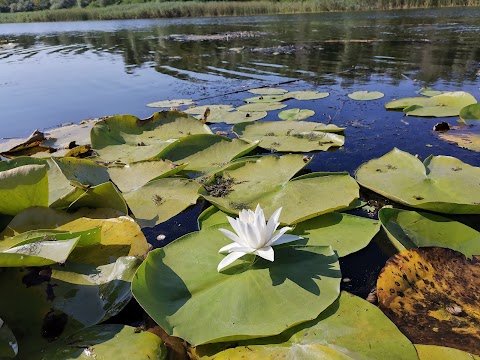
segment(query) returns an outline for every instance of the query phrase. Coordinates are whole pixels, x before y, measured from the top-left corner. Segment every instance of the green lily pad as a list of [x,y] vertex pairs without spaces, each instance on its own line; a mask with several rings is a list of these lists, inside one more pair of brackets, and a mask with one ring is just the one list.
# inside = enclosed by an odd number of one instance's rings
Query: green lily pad
[[309,91],[293,91],[288,93],[289,96],[292,97],[297,100],[313,100],[325,98],[331,95],[327,92]]
[[466,120],[480,120],[480,104],[476,103],[477,104],[472,104],[465,107],[461,109],[460,114],[459,114],[461,119]]
[[203,345],[196,348],[195,352],[200,360],[215,359],[220,360],[245,358],[252,359],[276,359],[281,358],[305,360],[310,359],[330,359],[335,360],[362,359],[383,360],[389,358],[403,360],[417,359],[415,348],[411,343],[377,307],[362,299],[343,291],[337,300],[314,320],[299,325],[277,336],[240,342],[240,346],[218,352],[219,345]]
[[172,100],[167,100],[159,101],[147,104],[148,107],[163,108],[179,107],[180,106],[192,105],[194,104],[193,100],[189,99],[176,99]]
[[432,345],[414,344],[418,354],[419,360],[475,360],[480,360],[480,356],[477,356],[454,348]]
[[382,208],[378,214],[381,223],[393,245],[400,251],[417,247],[427,247],[434,246],[448,248],[458,251],[469,257],[480,254],[480,233],[477,231],[461,223],[433,214],[402,210],[390,208]]
[[145,310],[168,334],[181,337],[193,345],[230,340],[238,340],[277,334],[289,327],[314,318],[334,301],[338,297],[341,276],[337,258],[330,247],[302,246],[288,246],[275,248],[275,261],[271,263],[261,259],[240,259],[222,273],[217,272],[217,265],[225,257],[217,251],[228,242],[223,234],[215,228],[209,228],[198,232],[188,234],[164,247],[150,252],[146,260],[139,269],[132,284],[132,290],[136,299]]
[[0,358],[5,359],[10,359],[15,357],[18,353],[18,344],[14,335],[6,323],[0,318]]
[[50,205],[53,208],[74,210],[82,207],[101,208],[110,208],[118,210],[125,214],[128,214],[128,208],[122,195],[110,181],[102,184],[85,189],[76,187],[67,195],[59,199]]
[[443,117],[458,116],[461,110],[468,105],[477,103],[477,101],[471,94],[460,91],[455,92],[445,92],[441,94],[430,97],[418,97],[399,99],[385,104],[386,109],[401,109],[405,111],[407,115],[412,116]]
[[65,177],[76,186],[86,188],[99,185],[103,183],[108,182],[110,178],[106,167],[87,159],[67,158],[52,158],[52,160],[59,168]]
[[219,172],[210,180],[206,182],[199,192],[204,198],[219,208],[229,213],[237,213],[242,209],[247,208],[254,209],[259,203],[264,210],[267,217],[280,207],[284,207],[279,220],[285,224],[291,224],[306,220],[325,213],[348,207],[351,202],[358,198],[358,185],[347,173],[313,173],[295,178],[291,180],[294,175],[306,165],[302,155],[295,155],[291,154],[280,157],[272,155],[262,157],[258,159],[250,159],[239,161]]
[[67,263],[63,266],[53,266],[49,268],[5,268],[0,274],[0,280],[4,288],[8,289],[9,296],[0,297],[0,317],[8,323],[19,343],[19,359],[30,359],[53,340],[61,336],[66,336],[82,328],[94,325],[118,313],[128,302],[131,298],[130,283],[134,273],[141,261],[134,257],[123,257],[114,262],[102,266],[80,265]]
[[435,90],[431,88],[427,87],[426,88],[422,88],[418,91],[417,92],[418,94],[429,97],[439,95],[445,92],[437,90]]
[[244,99],[244,102],[249,103],[276,103],[288,100],[294,98],[289,94],[291,93],[285,93],[287,94],[267,95],[263,95]]
[[0,214],[9,215],[15,215],[27,208],[35,206],[48,206],[48,188],[47,165],[28,165],[16,166],[15,162],[2,162],[0,165],[0,197],[3,201],[0,201]]
[[361,101],[365,101],[376,100],[384,97],[384,93],[377,91],[357,91],[347,95],[349,98],[354,100]]
[[63,339],[56,341],[36,357],[40,360],[69,360],[78,359],[82,360],[97,359],[148,359],[163,360],[167,358],[167,350],[162,340],[156,335],[147,331],[140,331],[133,327],[124,325],[110,324],[103,324],[90,327],[79,331]]
[[109,167],[108,172],[112,180],[119,189],[124,193],[126,193],[139,188],[149,182],[160,178],[172,176],[185,168],[188,164],[175,164],[168,160],[153,160],[151,161],[145,161],[128,164]]
[[202,134],[188,136],[173,143],[160,152],[156,157],[160,159],[167,159],[174,162],[187,164],[185,168],[187,170],[207,172],[218,170],[232,160],[242,156],[250,152],[257,147],[258,142],[249,142],[239,139],[232,139],[218,135]]
[[288,105],[274,102],[269,102],[267,103],[253,103],[240,106],[236,108],[237,111],[250,112],[269,111],[281,109],[286,107]]
[[[298,223],[290,233],[301,236],[305,240],[296,242],[296,244],[300,243],[313,246],[331,246],[338,256],[342,257],[358,251],[367,246],[378,231],[380,227],[379,221],[347,214],[333,212],[333,213],[326,214]],[[233,231],[226,218],[227,214],[215,207],[211,206],[201,213],[198,219],[199,230],[221,224],[223,228]]]
[[270,88],[264,87],[266,88],[260,88],[252,89],[248,90],[250,93],[262,95],[279,95],[287,93],[289,91],[279,88]]
[[314,115],[315,113],[313,110],[294,108],[286,110],[285,110],[279,113],[278,115],[280,119],[285,120],[291,121],[294,120],[302,120],[310,117]]
[[213,105],[206,105],[191,107],[183,111],[184,112],[188,114],[200,115],[204,115],[204,114],[207,109],[208,108],[211,112],[220,111],[228,111],[226,112],[233,110],[233,107],[230,105],[219,104],[215,104]]
[[189,135],[202,133],[207,134],[212,134],[211,130],[207,126],[196,119],[184,113],[176,111],[163,111],[155,113],[150,117],[142,120],[132,115],[121,115],[110,117],[96,123],[91,132],[91,142],[92,146],[102,159],[108,161],[120,161],[124,163],[128,163],[151,159],[169,144],[178,139]]
[[[119,247],[122,252],[119,256],[143,256],[147,251],[149,247],[143,234],[140,228],[131,217],[125,216],[119,211],[111,209],[81,209],[73,213],[68,213],[61,211],[43,207],[36,207],[27,209],[16,216],[0,234],[0,241],[4,241],[8,238],[31,231],[38,233],[39,229],[55,229],[59,231],[76,233],[80,238],[80,243],[85,246],[93,244],[86,243],[81,232],[87,232],[89,238],[97,235],[91,233],[92,229],[101,228],[101,239],[100,243],[103,247],[100,252],[106,253],[105,257],[111,258],[111,248]],[[94,244],[98,241],[92,240]]]
[[371,160],[363,164],[357,169],[356,176],[357,180],[361,185],[390,199],[409,206],[422,209],[444,213],[461,214],[480,214],[480,184],[477,180],[480,176],[480,168],[469,165],[453,157],[443,156],[429,156],[423,163],[416,157],[399,149],[395,149],[380,158]]
[[334,133],[343,131],[345,128],[340,128],[334,125],[327,125],[313,122],[297,121],[295,122],[247,122],[235,125],[233,130],[239,137],[249,141],[260,141],[259,146],[265,149],[273,149],[277,151],[288,152],[303,152],[327,150],[331,147],[340,146],[344,144],[344,136]]
[[156,180],[152,181],[141,187],[124,195],[126,202],[134,215],[138,224],[142,227],[152,227],[169,219],[178,214],[190,206],[195,204],[199,196],[197,192],[200,186],[198,183],[193,180],[181,178],[161,178]]
[[210,123],[221,123],[234,124],[259,120],[264,118],[268,115],[266,111],[255,111],[251,112],[239,111],[231,111],[229,112],[219,112],[213,115],[208,117],[207,122]]

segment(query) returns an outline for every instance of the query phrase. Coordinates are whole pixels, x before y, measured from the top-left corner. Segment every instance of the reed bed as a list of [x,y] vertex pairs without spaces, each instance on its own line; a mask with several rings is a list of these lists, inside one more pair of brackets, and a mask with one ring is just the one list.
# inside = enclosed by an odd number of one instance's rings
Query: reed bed
[[287,0],[283,1],[217,1],[153,2],[124,4],[92,8],[76,8],[0,14],[0,23],[25,22],[46,22],[67,21],[141,19],[191,17],[240,16],[246,16],[270,14],[312,13],[330,11],[384,10],[442,7],[469,6],[480,6],[480,0],[356,0],[315,0],[295,1]]

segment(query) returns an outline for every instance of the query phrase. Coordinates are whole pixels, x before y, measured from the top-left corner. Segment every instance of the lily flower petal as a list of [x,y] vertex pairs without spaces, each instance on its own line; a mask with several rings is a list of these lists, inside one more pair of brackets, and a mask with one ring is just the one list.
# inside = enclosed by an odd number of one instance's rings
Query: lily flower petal
[[292,228],[290,227],[283,227],[276,233],[271,238],[267,244],[267,245],[271,245],[272,244],[276,241],[282,236],[283,236],[286,231],[292,230]]
[[270,217],[266,224],[265,219],[264,212],[258,204],[255,211],[245,209],[241,210],[237,219],[227,216],[227,219],[235,232],[234,233],[226,229],[219,229],[224,235],[235,242],[221,248],[218,252],[229,253],[219,264],[217,270],[221,270],[236,260],[244,255],[252,253],[270,261],[274,261],[274,252],[273,245],[278,245],[301,239],[301,237],[284,233],[292,229],[289,227],[284,227],[277,231],[276,230],[280,224],[279,219],[282,208],[277,209]]
[[275,245],[279,245],[302,239],[303,239],[302,237],[294,235],[288,234],[284,234],[286,235],[283,235],[271,244],[271,246]]
[[229,254],[221,261],[217,267],[217,271],[219,272],[232,263],[241,257],[247,254],[248,253],[242,252],[233,252]]
[[253,253],[263,258],[272,262],[274,261],[274,251],[272,247],[271,246],[267,246],[267,247],[262,248],[255,251]]

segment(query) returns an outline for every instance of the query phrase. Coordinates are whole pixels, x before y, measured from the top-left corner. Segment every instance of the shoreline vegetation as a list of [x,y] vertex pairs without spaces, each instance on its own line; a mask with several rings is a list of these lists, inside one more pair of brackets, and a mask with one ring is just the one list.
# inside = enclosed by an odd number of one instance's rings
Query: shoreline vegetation
[[[128,0],[111,4],[104,0],[94,0],[90,2],[82,0],[21,0],[17,3],[6,0],[0,0],[0,23],[50,22],[67,21],[143,19],[194,17],[243,16],[278,14],[313,13],[322,12],[372,10],[387,10],[466,6],[480,6],[480,0],[362,0],[358,1],[350,0],[317,0],[295,1],[204,1],[135,2],[143,0]],[[42,10],[34,10],[38,7]]]

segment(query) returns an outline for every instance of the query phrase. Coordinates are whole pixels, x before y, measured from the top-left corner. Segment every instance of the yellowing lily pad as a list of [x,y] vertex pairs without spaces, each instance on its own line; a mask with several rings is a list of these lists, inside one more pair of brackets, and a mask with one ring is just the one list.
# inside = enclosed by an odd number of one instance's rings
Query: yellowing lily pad
[[309,359],[342,360],[361,359],[384,360],[389,358],[401,360],[417,359],[417,354],[413,345],[377,307],[362,299],[343,291],[337,300],[314,320],[300,324],[276,336],[267,338],[242,341],[235,348],[227,348],[231,343],[221,344],[203,345],[194,349],[194,353],[200,360],[215,359],[219,360],[248,359]]
[[211,130],[207,126],[196,119],[184,113],[176,111],[163,111],[155,113],[150,117],[142,120],[134,116],[128,115],[121,115],[110,117],[96,123],[91,132],[91,139],[92,147],[100,156],[103,160],[110,161],[119,161],[124,163],[128,163],[151,159],[169,144],[182,137],[198,133],[211,134]]
[[250,93],[262,95],[279,95],[287,93],[289,91],[279,88],[272,88],[264,87],[266,88],[262,88],[252,89],[248,90]]
[[480,256],[474,256],[472,260],[468,259],[461,253],[445,248],[429,247],[431,248],[416,248],[402,251],[388,260],[377,281],[377,294],[380,307],[386,314],[412,342],[421,344],[446,346],[469,352],[473,354],[480,354],[480,334],[477,329],[480,319],[480,283],[477,278],[480,273]]
[[477,103],[477,101],[471,94],[460,91],[455,92],[445,92],[441,94],[430,97],[419,97],[399,99],[385,104],[386,109],[402,109],[410,116],[444,117],[454,116],[458,116],[460,112],[465,106]]
[[215,228],[208,228],[198,232],[188,234],[162,248],[151,251],[146,260],[137,272],[132,288],[135,298],[144,309],[168,334],[181,337],[193,345],[230,340],[238,340],[273,335],[297,324],[314,318],[331,304],[338,297],[341,276],[337,258],[330,247],[304,246],[285,246],[275,248],[275,261],[271,263],[263,259],[242,258],[229,268],[221,273],[217,272],[217,265],[225,257],[217,251],[228,242],[224,235]]
[[260,141],[259,146],[266,149],[273,149],[277,151],[290,152],[304,152],[326,150],[332,147],[338,147],[343,145],[345,140],[344,136],[339,134],[335,134],[335,132],[341,132],[345,128],[340,128],[334,125],[328,125],[312,122],[297,121],[295,122],[249,122],[238,124],[233,127],[233,131],[241,138],[251,141]]
[[279,118],[283,120],[289,120],[287,121],[298,120],[302,120],[310,117],[314,115],[315,113],[313,110],[294,108],[286,110],[285,110],[279,113]]
[[350,99],[354,100],[363,101],[367,101],[379,99],[384,97],[384,93],[377,91],[357,91],[347,95]]
[[439,133],[439,138],[455,145],[459,147],[463,148],[477,152],[480,152],[480,127],[474,127],[476,128],[452,129],[446,132]]
[[358,168],[356,174],[357,181],[363,186],[397,202],[417,208],[444,213],[467,214],[480,214],[480,184],[477,180],[480,176],[480,168],[472,166],[452,157],[444,156],[430,156],[423,163],[416,157],[400,150],[395,149],[380,158],[369,161]]
[[176,99],[172,100],[167,100],[159,101],[147,104],[148,107],[163,108],[179,107],[180,106],[192,105],[194,104],[193,100],[189,99]]
[[239,139],[232,139],[217,135],[199,134],[183,138],[170,145],[160,152],[157,157],[161,159],[167,159],[174,162],[186,164],[185,170],[208,172],[217,170],[226,165],[229,161],[242,156],[252,151],[258,144],[254,142],[249,142]]
[[475,360],[480,360],[480,356],[476,356],[466,352],[453,348],[446,347],[442,346],[428,345],[414,344],[418,354],[419,360]]
[[235,124],[243,122],[249,122],[259,120],[264,118],[268,115],[266,111],[254,111],[250,112],[242,111],[232,111],[228,112],[220,112],[208,117],[207,120],[208,123],[220,123]]
[[288,105],[274,102],[269,102],[267,103],[253,103],[240,106],[235,109],[238,111],[248,112],[269,111],[276,110],[284,108]]
[[109,181],[110,179],[106,166],[99,165],[92,161],[87,159],[65,158],[52,158],[52,160],[59,168],[65,177],[71,182],[77,186],[87,188],[87,187],[96,186]]
[[465,107],[461,109],[460,114],[459,114],[461,119],[466,120],[480,120],[480,104],[476,103],[477,104],[472,104]]
[[389,208],[383,208],[378,213],[379,219],[389,238],[395,247],[400,251],[412,248],[434,246],[449,248],[460,252],[469,257],[476,255],[480,255],[480,233],[477,231],[461,223],[437,215]]
[[292,97],[297,100],[313,100],[325,98],[331,95],[327,92],[309,91],[293,91],[288,93],[289,96]]
[[[27,209],[16,216],[0,234],[0,238],[3,242],[7,238],[29,231],[40,229],[53,229],[74,232],[89,231],[94,228],[101,227],[101,244],[105,247],[121,247],[123,252],[120,256],[130,255],[133,256],[144,256],[148,249],[148,244],[140,228],[131,217],[125,216],[119,211],[111,209],[81,209],[73,213],[68,213],[61,211],[43,207],[36,207]],[[103,249],[107,254],[111,251]]]
[[[306,165],[302,155],[295,155],[291,154],[280,157],[271,155],[262,157],[258,159],[250,159],[239,161],[219,172],[203,185],[199,192],[202,196],[217,207],[229,213],[236,213],[245,208],[253,209],[259,204],[264,210],[267,217],[280,207],[284,207],[279,220],[285,224],[291,224],[306,220],[325,213],[348,207],[351,202],[358,198],[358,185],[347,173],[314,173],[302,176],[291,180],[294,175]],[[341,192],[336,191],[341,188]]]
[[150,182],[143,186],[124,195],[126,202],[134,215],[138,224],[142,227],[152,227],[169,219],[178,214],[190,206],[195,204],[199,195],[197,193],[200,186],[194,180],[179,178],[161,178]]
[[165,360],[167,357],[167,350],[161,339],[153,333],[146,331],[140,331],[136,328],[124,325],[110,324],[103,324],[90,327],[79,331],[71,335],[66,338],[55,341],[46,349],[41,352],[39,359],[44,360],[54,360],[77,359],[81,360],[98,359],[146,359]]

